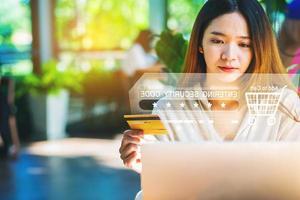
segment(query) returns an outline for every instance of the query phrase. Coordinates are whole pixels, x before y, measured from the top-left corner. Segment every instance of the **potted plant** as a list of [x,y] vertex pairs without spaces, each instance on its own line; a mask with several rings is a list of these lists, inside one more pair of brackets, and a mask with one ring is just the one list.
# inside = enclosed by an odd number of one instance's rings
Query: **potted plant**
[[187,49],[188,45],[188,41],[184,39],[183,34],[170,31],[171,30],[165,30],[160,34],[159,39],[157,42],[155,46],[155,50],[158,57],[161,62],[166,66],[164,70],[165,71],[171,73],[180,73],[183,71],[183,67],[185,56]]
[[182,73],[184,64],[185,56],[188,46],[188,41],[184,39],[183,34],[181,33],[174,32],[170,30],[165,30],[160,34],[159,39],[156,43],[155,48],[155,50],[160,62],[162,62],[165,66],[163,69],[164,72],[169,73],[167,76],[168,77],[166,81],[160,81],[165,85],[174,86],[177,84],[178,78],[174,73]]
[[57,139],[65,137],[65,128],[67,120],[69,96],[69,91],[81,92],[81,77],[80,73],[73,70],[69,67],[61,67],[59,62],[56,60],[49,60],[43,64],[41,74],[36,74],[32,73],[18,79],[17,84],[17,95],[29,94],[29,104],[32,115],[33,127],[35,133],[33,139],[37,140],[46,139],[52,140],[53,139]]

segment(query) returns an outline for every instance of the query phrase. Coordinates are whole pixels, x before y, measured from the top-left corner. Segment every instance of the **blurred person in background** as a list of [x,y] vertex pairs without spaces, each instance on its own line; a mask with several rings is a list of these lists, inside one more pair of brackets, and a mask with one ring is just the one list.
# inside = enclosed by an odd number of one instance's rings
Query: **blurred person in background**
[[17,128],[15,115],[16,109],[14,105],[14,84],[13,80],[8,78],[2,77],[0,77],[0,159],[4,158],[8,156],[14,159],[17,158],[19,152],[20,144]]
[[287,68],[292,65],[297,64],[299,69],[300,65],[300,12],[300,0],[295,0],[288,4],[287,10],[286,17],[285,21],[284,21],[279,34],[279,44],[281,55],[281,56],[283,63]]
[[154,67],[157,61],[157,59],[153,54],[151,51],[152,50],[151,45],[151,43],[153,36],[152,32],[149,30],[142,30],[137,37],[134,42],[133,46],[127,51],[124,59],[122,63],[121,68],[124,73],[129,76],[133,76],[138,70],[143,70]]
[[133,85],[144,73],[148,72],[153,73],[157,73],[161,72],[162,66],[158,61],[157,57],[153,51],[153,40],[154,34],[149,30],[148,29],[140,31],[131,48],[128,49],[123,60],[121,64],[121,69],[118,73],[118,78],[122,84],[123,90],[127,93],[124,94],[126,101],[125,103],[127,112],[130,110],[128,92]]

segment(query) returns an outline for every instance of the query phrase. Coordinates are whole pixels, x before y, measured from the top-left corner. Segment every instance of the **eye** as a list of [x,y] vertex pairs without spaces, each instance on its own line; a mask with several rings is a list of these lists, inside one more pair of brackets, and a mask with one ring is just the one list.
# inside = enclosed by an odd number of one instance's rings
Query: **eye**
[[239,46],[243,48],[251,48],[251,45],[246,43],[240,43]]
[[216,39],[211,39],[211,42],[215,44],[223,44],[224,42],[222,40]]

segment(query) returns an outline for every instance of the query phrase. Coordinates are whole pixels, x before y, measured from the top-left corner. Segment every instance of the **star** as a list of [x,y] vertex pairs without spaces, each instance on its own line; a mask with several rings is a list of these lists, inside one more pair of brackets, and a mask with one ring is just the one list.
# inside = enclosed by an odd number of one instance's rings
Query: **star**
[[178,131],[181,131],[182,129],[183,128],[179,125],[174,128]]
[[221,104],[222,109],[223,108],[227,107],[226,106],[226,105],[223,101]]
[[169,102],[168,101],[166,105],[169,109],[171,107],[171,103]]
[[237,120],[232,120],[230,121],[234,124],[238,124],[239,121]]
[[180,105],[180,107],[184,108],[185,106],[186,105],[182,102]]
[[194,105],[195,108],[198,108],[199,104],[195,102]]
[[207,104],[208,108],[211,108],[212,106],[212,104],[210,102]]
[[153,108],[157,108],[157,103],[155,102],[151,105],[153,105]]

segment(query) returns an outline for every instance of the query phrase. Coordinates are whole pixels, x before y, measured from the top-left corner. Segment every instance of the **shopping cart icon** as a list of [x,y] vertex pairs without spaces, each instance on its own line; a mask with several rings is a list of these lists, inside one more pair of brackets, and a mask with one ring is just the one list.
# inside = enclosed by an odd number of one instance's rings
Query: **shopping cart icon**
[[283,86],[280,90],[273,92],[246,92],[245,94],[248,108],[250,116],[249,123],[251,125],[253,125],[257,116],[268,116],[267,123],[271,126],[275,124],[276,120],[275,115],[278,109],[279,104],[281,100],[282,94],[284,90],[287,86]]

